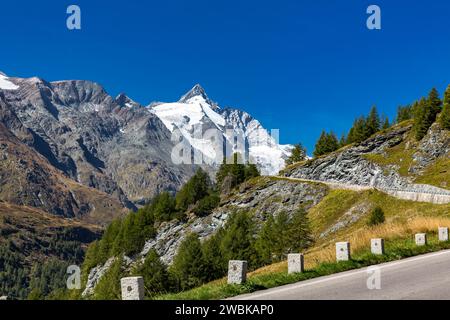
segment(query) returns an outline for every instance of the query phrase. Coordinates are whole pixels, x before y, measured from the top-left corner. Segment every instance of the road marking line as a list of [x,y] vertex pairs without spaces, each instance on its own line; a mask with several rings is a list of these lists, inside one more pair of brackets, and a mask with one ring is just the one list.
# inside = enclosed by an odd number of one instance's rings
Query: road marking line
[[254,294],[249,294],[244,297],[235,300],[244,300],[253,299],[268,295],[280,293],[297,289],[313,285],[318,284],[332,280],[336,280],[363,273],[367,273],[367,268],[375,266],[379,267],[380,269],[385,268],[396,266],[407,263],[430,258],[450,253],[450,250],[445,250],[439,252],[422,255],[421,256],[408,258],[398,261],[382,263],[382,264],[368,266],[358,270],[354,270],[348,271],[344,274],[331,275],[323,276],[327,278],[317,280],[311,279],[311,281],[307,283],[300,282],[296,284],[288,284],[289,287],[284,287],[277,289],[275,288],[269,289],[265,292]]

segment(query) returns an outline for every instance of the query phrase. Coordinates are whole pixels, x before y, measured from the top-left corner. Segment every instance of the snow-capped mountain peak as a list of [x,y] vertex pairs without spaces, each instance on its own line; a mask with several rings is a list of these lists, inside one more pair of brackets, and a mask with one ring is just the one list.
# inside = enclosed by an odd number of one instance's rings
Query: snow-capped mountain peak
[[16,90],[20,87],[16,85],[3,73],[3,72],[0,72],[0,90]]
[[207,95],[204,89],[200,84],[196,84],[194,87],[181,97],[179,101],[177,102],[184,103],[188,102],[191,99],[195,97],[201,97],[206,101],[208,101],[209,100]]
[[120,107],[130,109],[136,107],[141,107],[141,105],[130,98],[124,93],[120,93],[114,100]]
[[[171,132],[178,130],[194,149],[201,152],[208,162],[213,162],[218,166],[222,161],[224,156],[229,156],[234,152],[245,152],[249,160],[258,165],[262,173],[268,175],[276,174],[284,167],[284,159],[290,155],[290,146],[280,146],[261,124],[247,113],[239,110],[230,108],[222,109],[208,98],[204,89],[200,85],[196,85],[176,103],[162,103],[149,106],[149,110],[157,116]],[[211,129],[216,130],[222,137],[227,149],[218,154],[218,150],[223,149],[222,143],[198,136],[199,130],[202,134]],[[236,139],[244,140],[244,150],[237,144]],[[238,139],[236,135],[241,135]]]

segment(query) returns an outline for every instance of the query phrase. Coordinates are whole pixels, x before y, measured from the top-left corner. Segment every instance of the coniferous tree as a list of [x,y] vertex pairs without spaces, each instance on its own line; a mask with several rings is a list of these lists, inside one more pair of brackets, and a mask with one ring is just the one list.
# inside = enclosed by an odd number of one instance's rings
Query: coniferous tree
[[389,128],[391,126],[389,120],[389,118],[387,116],[383,115],[382,120],[383,118],[382,122],[381,129],[385,130]]
[[96,286],[93,298],[97,300],[121,300],[120,281],[123,274],[122,265],[124,260],[120,257],[114,261],[110,268],[100,279]]
[[255,223],[250,215],[246,212],[235,212],[229,219],[224,229],[224,235],[221,242],[221,250],[226,261],[231,260],[247,260],[250,268],[254,268],[257,264],[257,260],[256,251],[254,245]]
[[287,234],[289,249],[287,253],[292,252],[301,252],[313,244],[313,240],[310,231],[308,218],[307,217],[307,213],[304,208],[299,208],[293,215],[289,223]]
[[437,92],[434,88],[430,93],[428,99],[422,98],[419,102],[415,108],[414,121],[414,128],[415,136],[417,140],[421,140],[426,134],[433,123],[435,122],[437,113],[439,112],[440,106],[440,101],[438,95],[436,99]]
[[285,163],[286,165],[290,165],[294,163],[302,161],[306,159],[306,150],[302,145],[301,143],[295,145],[291,152],[291,155],[286,159]]
[[397,116],[396,123],[400,123],[404,121],[409,120],[413,118],[413,107],[411,106],[399,106],[397,112]]
[[228,193],[234,188],[242,183],[247,180],[260,175],[259,171],[256,165],[248,163],[244,165],[242,162],[241,156],[237,153],[234,153],[231,160],[224,159],[216,174],[216,178],[218,189],[223,193]]
[[322,131],[322,132],[315,146],[314,156],[317,157],[334,151],[338,149],[339,148],[339,144],[338,140],[336,136],[333,132],[329,133]]
[[348,144],[347,139],[345,134],[342,134],[340,139],[339,142],[339,148],[341,148],[347,145]]
[[150,250],[147,254],[143,264],[139,266],[135,269],[133,273],[144,278],[144,283],[146,294],[147,296],[151,297],[159,293],[167,292],[170,288],[170,284],[168,272],[165,265],[161,262],[159,256],[155,250]]
[[365,117],[358,117],[354,122],[353,126],[349,132],[349,134],[347,140],[348,143],[360,143],[366,139],[366,135],[367,131],[365,125],[366,127],[366,122],[364,118]]
[[275,219],[273,230],[277,237],[277,238],[273,245],[273,255],[274,261],[280,261],[284,258],[287,253],[287,249],[290,244],[290,240],[288,236],[289,228],[290,228],[289,221],[290,223],[288,214],[284,211],[279,213]]
[[167,192],[162,192],[155,197],[152,201],[149,207],[149,209],[155,221],[167,221],[171,220],[176,212],[176,201],[174,197]]
[[433,88],[430,92],[428,98],[428,103],[431,109],[431,112],[435,115],[437,115],[441,110],[442,101],[440,99],[439,94],[436,88]]
[[325,148],[326,150],[327,133],[323,130],[317,142],[316,141],[315,149],[313,155],[316,157],[318,157],[326,153]]
[[366,139],[380,130],[380,120],[376,106],[373,106],[366,120],[366,122],[364,128],[364,139]]
[[263,226],[258,234],[255,244],[255,248],[257,252],[258,256],[258,262],[262,265],[266,265],[272,263],[274,255],[275,248],[275,244],[278,239],[278,235],[276,234],[275,227],[275,219],[273,215],[269,213],[269,215]]
[[244,169],[245,175],[245,180],[247,180],[256,177],[260,176],[260,174],[259,170],[256,165],[257,164],[248,163],[245,167],[245,171]]
[[224,234],[224,230],[222,228],[217,231],[217,233],[205,241],[202,246],[202,250],[205,264],[205,269],[206,281],[209,281],[217,279],[225,275],[227,270],[228,265],[228,261],[226,261],[223,254],[221,250],[221,243]]
[[193,233],[194,234],[189,234],[181,244],[169,270],[174,276],[177,281],[177,285],[178,289],[185,290],[201,285],[205,280],[205,265],[203,257],[202,248],[198,235]]
[[178,210],[185,211],[190,207],[188,206],[194,205],[198,201],[208,195],[210,190],[212,186],[212,183],[207,173],[203,170],[200,167],[195,174],[181,189],[176,196],[176,207]]
[[443,109],[441,113],[440,119],[440,123],[443,128],[449,130],[450,130],[450,84],[446,89],[444,97]]

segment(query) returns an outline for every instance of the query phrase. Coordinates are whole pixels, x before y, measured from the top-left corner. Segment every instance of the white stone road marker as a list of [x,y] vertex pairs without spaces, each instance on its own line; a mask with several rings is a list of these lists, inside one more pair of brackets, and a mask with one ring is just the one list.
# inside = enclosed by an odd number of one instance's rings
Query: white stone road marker
[[383,255],[384,253],[384,239],[380,239],[371,239],[371,253],[377,255]]
[[228,276],[228,284],[241,284],[245,282],[246,281],[247,273],[247,261],[231,260],[229,261]]
[[304,271],[304,255],[302,254],[289,254],[288,257],[288,274],[305,272]]
[[122,300],[144,300],[144,282],[143,277],[129,277],[125,278],[121,278],[121,284]]
[[427,235],[424,233],[420,233],[415,235],[415,241],[417,246],[423,246],[427,244]]
[[449,240],[449,228],[447,227],[439,227],[438,232],[439,237],[439,241],[444,242]]
[[337,262],[342,261],[346,261],[350,260],[350,243],[348,242],[339,242],[337,243],[336,244],[336,258]]

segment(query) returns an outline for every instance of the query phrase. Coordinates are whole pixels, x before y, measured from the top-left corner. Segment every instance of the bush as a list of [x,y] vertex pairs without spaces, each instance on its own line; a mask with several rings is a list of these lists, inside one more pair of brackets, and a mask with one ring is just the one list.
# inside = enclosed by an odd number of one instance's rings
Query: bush
[[377,207],[373,209],[370,215],[370,216],[368,224],[369,226],[373,226],[381,224],[385,222],[385,217],[384,212],[381,207]]

